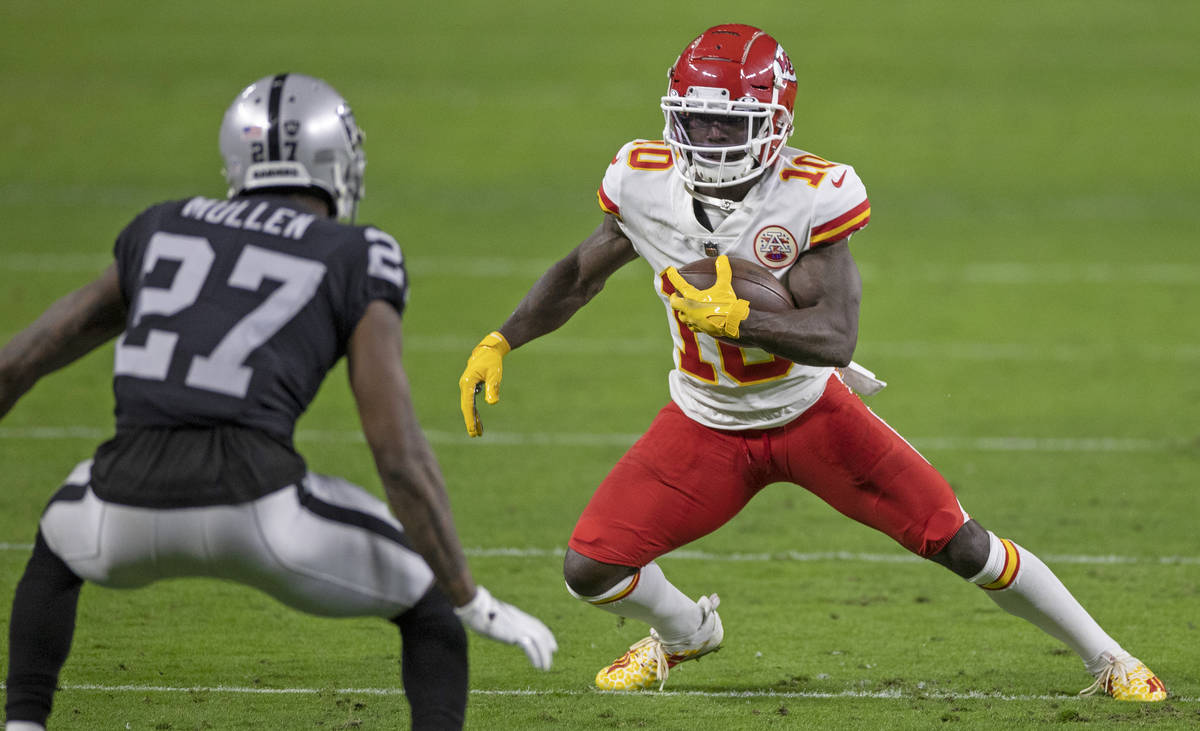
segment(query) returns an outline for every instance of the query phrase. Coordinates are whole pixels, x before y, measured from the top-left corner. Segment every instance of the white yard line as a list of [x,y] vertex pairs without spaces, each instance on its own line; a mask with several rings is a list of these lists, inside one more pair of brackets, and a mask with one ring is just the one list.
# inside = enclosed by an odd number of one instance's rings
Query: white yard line
[[[914,555],[902,552],[883,554],[847,552],[843,551],[819,552],[784,551],[752,553],[722,553],[685,549],[681,549],[664,556],[663,560],[677,560],[731,563],[770,563],[787,562],[806,563],[829,562],[886,563],[920,563],[924,560]],[[1140,557],[1113,555],[1039,554],[1045,561],[1056,564],[1097,565],[1185,565],[1200,566],[1200,556],[1150,556]],[[468,547],[463,550],[469,557],[561,560],[565,550],[561,547],[546,548],[526,547]],[[0,551],[25,552],[32,550],[33,544],[21,542],[0,542]]]
[[[857,357],[867,365],[879,358],[942,361],[1018,361],[1030,363],[1091,363],[1135,358],[1139,360],[1190,361],[1200,360],[1200,343],[1165,344],[1130,340],[1107,343],[1076,344],[1064,343],[897,341],[863,340]],[[555,335],[525,346],[538,352],[572,355],[633,355],[668,358],[671,346],[665,336],[608,338]],[[405,336],[406,349],[427,353],[462,353],[464,359],[477,340],[477,336],[431,335],[412,333]]]
[[[883,360],[955,361],[960,362],[1043,364],[1095,364],[1099,362],[1122,362],[1134,359],[1140,362],[1161,362],[1168,366],[1175,364],[1194,364],[1200,360],[1200,343],[1167,344],[1129,340],[1120,342],[1087,344],[1056,343],[895,341],[872,340],[861,343],[859,358],[869,366]],[[644,357],[649,362],[669,363],[670,345],[666,337],[616,338],[566,336],[550,337],[526,346],[533,352],[571,356],[617,356]],[[405,337],[406,353],[462,354],[463,360],[477,341],[477,335],[428,335],[408,333]],[[17,331],[0,332],[0,344],[12,338]]]
[[[631,698],[654,698],[673,697],[723,699],[749,699],[756,698],[779,699],[833,699],[842,698],[892,700],[986,700],[1016,702],[1027,701],[1057,701],[1078,700],[1084,702],[1095,702],[1075,695],[1031,695],[990,693],[971,691],[959,693],[918,689],[914,691],[896,690],[874,691],[847,690],[838,692],[802,691],[674,691],[606,692],[586,690],[486,689],[471,689],[470,695],[525,697],[554,696],[578,697],[583,696],[621,696]],[[60,691],[125,692],[138,693],[203,693],[265,695],[316,695],[330,692],[349,695],[402,696],[403,690],[395,687],[383,688],[349,688],[331,689],[309,688],[271,688],[228,686],[198,686],[188,687],[136,685],[66,684],[60,686]],[[1171,696],[1171,702],[1196,702],[1200,699]]]
[[[833,552],[809,552],[787,551],[752,553],[719,553],[697,550],[679,549],[662,558],[669,560],[694,560],[714,562],[754,563],[789,562],[811,563],[817,562],[910,563],[921,563],[923,559],[908,553],[880,554],[837,551]],[[1154,565],[1200,565],[1200,556],[1171,556],[1137,557],[1112,555],[1044,554],[1042,559],[1055,563],[1097,565],[1124,565],[1131,564]],[[504,557],[561,558],[565,549],[556,547],[552,549],[503,547],[499,548],[465,548],[467,555],[482,557]]]
[[[963,264],[926,263],[918,270],[905,273],[912,282],[948,282],[1004,286],[1020,285],[1057,286],[1068,284],[1110,285],[1115,284],[1184,285],[1200,283],[1200,265],[1188,262],[1084,262],[1080,261],[1036,262],[1019,261],[1003,262],[974,261]],[[471,257],[427,256],[406,257],[407,266],[414,277],[440,276],[488,278],[507,277],[533,279],[539,276],[555,261],[551,258],[504,256]],[[94,251],[59,252],[9,252],[0,259],[0,271],[27,272],[65,272],[98,271],[111,261],[110,251],[98,249]],[[859,263],[863,278],[868,282],[890,276],[883,268],[867,259]]]
[[[1141,438],[1101,437],[964,437],[935,436],[908,438],[919,449],[935,451],[1091,453],[1147,453],[1173,451],[1189,446],[1182,440]],[[641,434],[575,432],[571,433],[511,432],[488,431],[483,439],[473,440],[463,434],[428,429],[425,434],[431,443],[443,445],[503,446],[626,447],[632,444]],[[34,441],[75,440],[95,441],[109,438],[113,432],[112,427],[60,426],[0,427],[0,440],[30,440]],[[345,430],[299,429],[295,435],[298,442],[309,441],[327,443],[364,443],[364,437],[359,430]]]

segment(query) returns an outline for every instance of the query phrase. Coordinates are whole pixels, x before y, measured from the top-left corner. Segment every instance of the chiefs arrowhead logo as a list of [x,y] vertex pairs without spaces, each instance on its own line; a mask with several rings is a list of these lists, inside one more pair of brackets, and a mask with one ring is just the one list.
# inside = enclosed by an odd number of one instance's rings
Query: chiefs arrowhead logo
[[799,247],[795,238],[786,228],[776,225],[769,225],[760,230],[754,237],[754,250],[755,256],[759,263],[770,269],[781,269],[790,265],[795,261],[799,253]]

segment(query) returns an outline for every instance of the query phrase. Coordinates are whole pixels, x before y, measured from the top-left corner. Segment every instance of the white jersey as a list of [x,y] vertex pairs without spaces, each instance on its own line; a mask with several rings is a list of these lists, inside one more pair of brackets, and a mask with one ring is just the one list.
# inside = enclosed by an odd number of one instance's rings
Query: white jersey
[[602,209],[616,217],[622,230],[655,273],[651,284],[664,304],[674,345],[674,367],[669,376],[671,398],[689,417],[710,427],[735,430],[776,427],[791,421],[818,399],[833,368],[800,365],[756,348],[739,348],[686,328],[668,304],[673,288],[663,273],[668,266],[681,267],[702,257],[724,255],[760,263],[781,280],[805,250],[844,238],[868,224],[870,209],[865,189],[854,168],[790,147],[784,147],[776,164],[750,191],[743,202],[711,231],[697,221],[693,199],[674,170],[669,147],[661,141],[636,140],[625,145],[610,164],[597,195]]

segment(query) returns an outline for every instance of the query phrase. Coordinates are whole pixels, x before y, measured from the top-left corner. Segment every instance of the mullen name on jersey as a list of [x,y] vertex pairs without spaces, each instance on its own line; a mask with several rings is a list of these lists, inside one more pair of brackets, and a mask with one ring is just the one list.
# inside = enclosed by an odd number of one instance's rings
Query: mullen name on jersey
[[310,213],[302,213],[293,209],[266,202],[234,199],[228,200],[218,200],[197,196],[188,201],[180,214],[184,217],[237,229],[260,232],[295,240],[301,239],[310,225],[316,220],[317,216]]

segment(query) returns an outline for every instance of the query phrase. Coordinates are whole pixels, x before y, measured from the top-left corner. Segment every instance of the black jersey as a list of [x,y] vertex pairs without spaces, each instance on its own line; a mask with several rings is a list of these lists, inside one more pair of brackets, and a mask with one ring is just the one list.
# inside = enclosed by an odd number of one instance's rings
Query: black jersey
[[126,328],[116,344],[114,378],[118,434],[129,429],[234,426],[260,430],[290,446],[295,423],[315,395],[325,375],[345,352],[349,338],[371,300],[384,299],[402,313],[407,295],[407,276],[398,242],[377,228],[347,225],[300,210],[284,196],[254,195],[226,200],[199,197],[159,204],[144,211],[121,232],[114,247],[122,291],[130,308]]

